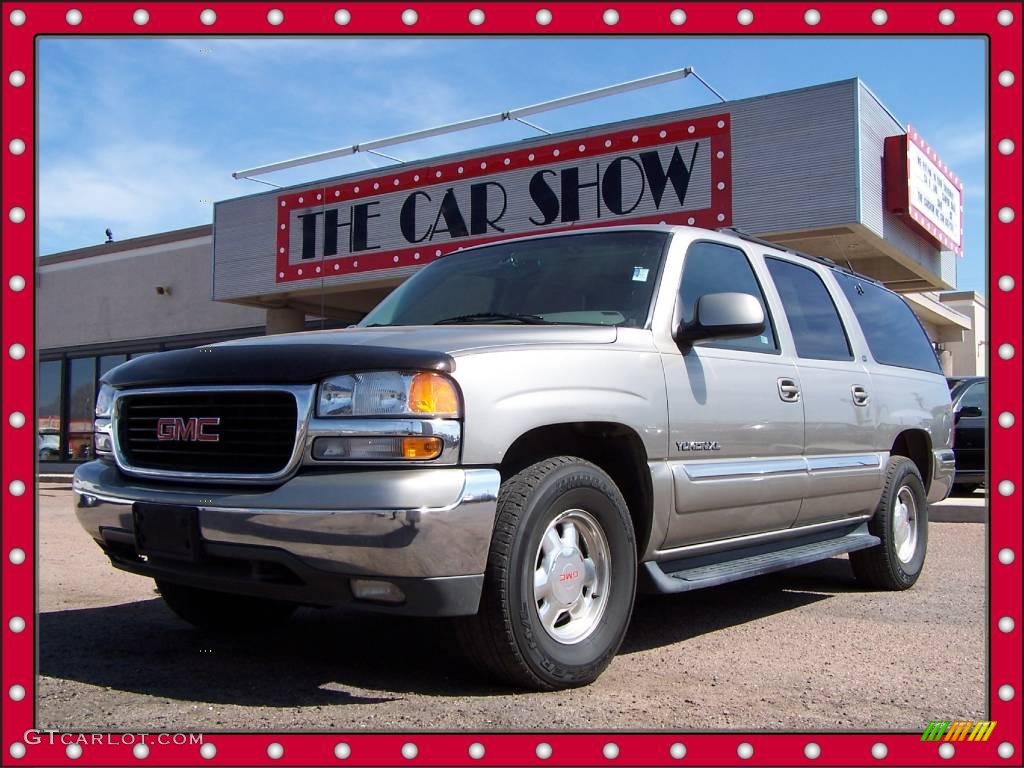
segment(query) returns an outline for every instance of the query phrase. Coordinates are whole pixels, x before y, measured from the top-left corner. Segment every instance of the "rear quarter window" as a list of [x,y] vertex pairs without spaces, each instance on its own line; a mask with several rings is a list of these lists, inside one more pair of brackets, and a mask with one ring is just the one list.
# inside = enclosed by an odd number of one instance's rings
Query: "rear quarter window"
[[836,278],[855,313],[873,357],[879,364],[908,368],[937,373],[941,371],[930,341],[915,314],[900,296],[873,283],[841,272],[835,272]]

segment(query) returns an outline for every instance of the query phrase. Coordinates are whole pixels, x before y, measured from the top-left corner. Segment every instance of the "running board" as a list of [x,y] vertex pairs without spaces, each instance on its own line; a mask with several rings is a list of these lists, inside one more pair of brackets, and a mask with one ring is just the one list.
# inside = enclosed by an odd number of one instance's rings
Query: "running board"
[[[751,555],[732,560],[724,559],[729,553],[722,553],[723,560],[709,564],[689,564],[685,559],[663,564],[655,562],[644,563],[650,581],[657,592],[666,593],[684,592],[709,587],[794,567],[830,558],[834,556],[879,545],[882,541],[877,537],[866,532],[866,526],[862,526],[855,531],[844,536]],[[670,570],[664,570],[663,565]]]

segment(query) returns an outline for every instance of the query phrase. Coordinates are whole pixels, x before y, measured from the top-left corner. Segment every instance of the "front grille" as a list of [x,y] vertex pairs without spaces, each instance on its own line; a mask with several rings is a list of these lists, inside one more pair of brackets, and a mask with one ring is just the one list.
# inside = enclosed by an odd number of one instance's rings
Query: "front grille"
[[[285,469],[291,457],[296,439],[297,405],[293,394],[277,391],[219,391],[215,392],[174,392],[123,396],[120,400],[117,425],[120,453],[128,466],[141,469],[218,474],[272,474]],[[197,439],[200,433],[208,439]]]

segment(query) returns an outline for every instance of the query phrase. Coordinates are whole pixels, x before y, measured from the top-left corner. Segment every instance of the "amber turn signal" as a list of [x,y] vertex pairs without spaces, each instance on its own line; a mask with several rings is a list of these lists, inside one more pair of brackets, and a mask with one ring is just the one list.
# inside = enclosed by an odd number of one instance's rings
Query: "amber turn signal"
[[441,438],[435,437],[406,437],[402,439],[402,456],[406,459],[433,459],[440,455],[443,446]]
[[408,400],[408,411],[442,417],[457,417],[459,413],[459,399],[453,382],[446,377],[435,373],[418,373],[413,378],[410,385]]

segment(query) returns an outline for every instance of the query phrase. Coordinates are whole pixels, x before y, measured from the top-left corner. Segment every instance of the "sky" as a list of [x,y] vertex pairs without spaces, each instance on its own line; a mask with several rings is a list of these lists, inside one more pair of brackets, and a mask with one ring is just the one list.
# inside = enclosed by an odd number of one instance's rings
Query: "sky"
[[[768,38],[673,37],[639,38],[117,38],[40,38],[38,46],[38,254],[45,254],[101,243],[108,226],[118,240],[211,222],[213,202],[268,190],[263,184],[230,177],[243,168],[501,111],[690,65],[728,99],[737,99],[859,76],[904,125],[911,123],[965,183],[965,255],[958,263],[958,287],[985,294],[986,150],[986,46],[983,38],[952,37]],[[536,116],[533,121],[554,132],[712,103],[717,99],[693,77]],[[383,150],[407,161],[537,136],[529,127],[507,122]],[[362,154],[267,175],[275,185],[289,185],[388,165],[388,160]]]

